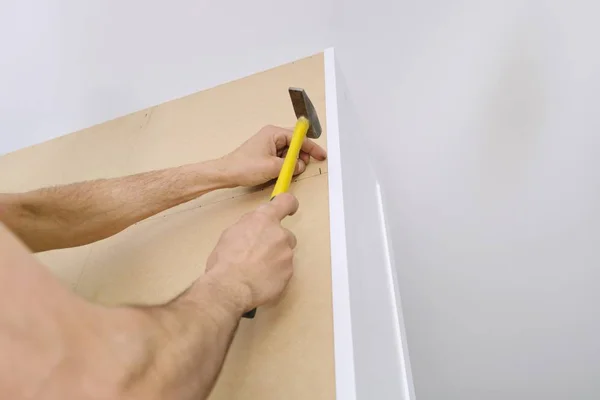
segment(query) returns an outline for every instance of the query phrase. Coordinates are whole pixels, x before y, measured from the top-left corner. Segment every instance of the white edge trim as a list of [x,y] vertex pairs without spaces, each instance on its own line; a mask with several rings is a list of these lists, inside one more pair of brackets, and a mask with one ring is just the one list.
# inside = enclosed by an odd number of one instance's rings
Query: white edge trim
[[356,400],[356,394],[350,299],[347,256],[345,221],[342,180],[341,153],[340,149],[335,58],[333,48],[327,48],[324,53],[327,135],[329,195],[332,289],[335,370],[336,400]]
[[378,206],[378,211],[382,233],[382,242],[384,249],[387,277],[393,310],[393,314],[395,330],[397,355],[400,362],[400,371],[402,387],[402,399],[411,400],[415,399],[413,383],[407,344],[402,311],[400,300],[398,283],[394,267],[393,258],[389,244],[390,240],[385,215],[385,209],[382,196],[380,183],[376,181],[376,191]]

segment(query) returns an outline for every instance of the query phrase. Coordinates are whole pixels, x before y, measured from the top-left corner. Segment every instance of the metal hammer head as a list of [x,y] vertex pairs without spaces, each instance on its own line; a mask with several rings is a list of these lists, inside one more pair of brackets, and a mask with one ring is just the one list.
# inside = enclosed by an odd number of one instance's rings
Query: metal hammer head
[[290,87],[289,92],[295,112],[297,118],[304,117],[308,119],[309,123],[309,128],[307,133],[307,137],[312,138],[319,138],[322,132],[321,126],[315,109],[307,94],[303,89]]

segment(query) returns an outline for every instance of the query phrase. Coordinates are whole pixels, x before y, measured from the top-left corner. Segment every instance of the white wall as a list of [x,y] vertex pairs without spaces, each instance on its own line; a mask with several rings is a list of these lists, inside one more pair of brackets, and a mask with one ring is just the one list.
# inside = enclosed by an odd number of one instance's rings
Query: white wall
[[406,358],[401,323],[402,315],[396,289],[387,240],[386,224],[388,219],[385,206],[382,202],[379,185],[372,161],[364,151],[365,131],[358,117],[360,113],[348,91],[349,84],[341,70],[341,64],[336,64],[337,94],[339,121],[341,164],[346,235],[348,283],[351,313],[356,399],[409,400],[413,390],[410,375],[410,368]]
[[[335,47],[364,143],[355,163],[372,158],[376,176],[383,184],[417,399],[597,399],[600,392],[600,341],[600,156],[600,100],[600,68],[598,3],[578,1],[408,1],[378,0],[341,2]],[[373,267],[365,260],[363,268]]]
[[[14,0],[0,4],[0,47],[3,52],[0,67],[0,154],[322,50],[333,43],[351,108],[340,127],[348,129],[344,161],[371,184],[379,180],[382,184],[403,309],[417,399],[465,399],[596,398],[599,391],[600,347],[596,339],[600,326],[600,256],[596,248],[600,233],[600,162],[596,154],[600,145],[598,104],[600,59],[596,50],[598,5],[584,1],[457,1],[337,0],[335,15],[331,2],[312,0],[302,3],[270,0],[253,1],[89,2],[66,0],[39,2]],[[370,346],[356,372],[366,371],[391,344],[382,339],[376,347],[378,316],[393,318],[374,307],[359,335]],[[357,236],[348,239],[357,248],[366,248],[352,259],[356,280],[368,279],[368,269],[385,261],[369,258],[369,247]],[[376,205],[370,191],[363,197],[348,198],[346,214],[358,222],[363,204]],[[343,178],[354,191],[347,196],[360,195],[361,185],[348,174]],[[384,369],[388,394],[399,388]],[[290,27],[299,15],[306,20],[307,30]],[[368,387],[357,378],[357,391],[364,396]],[[383,365],[395,367],[390,356]]]
[[[137,0],[89,2],[74,0],[35,1],[29,0],[10,0],[0,3],[0,46],[2,53],[0,67],[0,154],[107,120],[128,113],[318,52],[332,44],[331,20],[332,16],[332,1],[308,0],[302,3],[302,10],[297,2],[270,0],[245,1],[179,0],[166,2]],[[300,29],[292,24],[300,18],[306,20],[311,29]]]

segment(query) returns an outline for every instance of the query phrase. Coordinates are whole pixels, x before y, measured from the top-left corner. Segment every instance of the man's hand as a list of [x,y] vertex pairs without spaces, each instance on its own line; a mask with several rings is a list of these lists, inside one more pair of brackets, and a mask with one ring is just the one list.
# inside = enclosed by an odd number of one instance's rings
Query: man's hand
[[[277,177],[293,132],[281,128],[266,127],[236,150],[222,159],[123,177],[78,183],[17,194],[0,195],[0,284],[0,304],[6,304],[0,316],[0,398],[68,398],[195,399],[207,397],[215,381],[242,313],[281,296],[292,274],[293,249],[297,242],[293,234],[281,226],[281,220],[297,210],[298,202],[291,194],[283,194],[243,217],[223,234],[207,263],[207,272],[183,295],[163,306],[106,308],[87,303],[63,287],[29,252],[10,230],[32,249],[38,251],[81,245],[110,236],[140,220],[213,190],[233,185],[256,185]],[[303,145],[297,172],[303,172],[311,156],[322,161],[326,155],[322,148],[308,140]]]
[[207,272],[194,283],[190,290],[166,305],[150,307],[129,307],[107,308],[89,304],[61,285],[0,222],[0,335],[0,398],[91,399],[205,399],[213,387],[234,334],[243,312],[275,299],[281,295],[292,274],[293,249],[297,243],[294,235],[281,226],[281,220],[297,210],[298,202],[291,194],[283,194],[243,217],[223,234],[207,263]]
[[231,294],[241,305],[243,312],[279,298],[292,275],[293,269],[293,250],[296,245],[296,238],[292,232],[281,226],[281,220],[287,216],[295,213],[298,208],[298,200],[288,192],[275,197],[272,201],[261,206],[256,210],[245,215],[234,225],[224,232],[207,262],[206,276]]
[[[277,177],[279,173],[293,134],[291,130],[273,126],[266,126],[231,153],[222,158],[223,167],[231,176],[232,183],[237,186],[253,186],[262,184]],[[307,137],[303,144],[296,167],[296,174],[303,173],[311,157],[321,161],[326,158],[326,151]]]
[[[0,220],[33,251],[40,251],[84,245],[113,235],[133,224],[171,207],[196,198],[211,191],[227,187],[259,185],[277,177],[292,136],[292,131],[268,125],[231,153],[219,159],[117,178],[98,180],[40,189],[24,193],[0,194]],[[296,172],[301,174],[312,157],[319,160],[325,160],[326,151],[307,138],[299,156]]]
[[206,273],[196,281],[188,291],[168,305],[143,310],[151,322],[140,326],[141,337],[150,338],[141,345],[149,349],[141,353],[143,358],[130,363],[135,374],[124,374],[134,378],[125,385],[132,390],[128,398],[201,399],[207,398],[216,380],[232,338],[243,312],[279,298],[292,275],[293,248],[296,244],[296,238],[291,232],[281,226],[281,220],[297,210],[299,202],[291,195],[286,193],[278,196],[272,201],[245,215],[235,224],[224,232],[208,260]]

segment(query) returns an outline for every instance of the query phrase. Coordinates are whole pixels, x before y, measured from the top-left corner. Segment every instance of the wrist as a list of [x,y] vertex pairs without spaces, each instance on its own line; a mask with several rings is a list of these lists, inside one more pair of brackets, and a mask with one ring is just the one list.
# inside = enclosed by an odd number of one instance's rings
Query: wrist
[[238,319],[247,311],[252,308],[252,293],[250,288],[246,285],[238,280],[234,279],[231,275],[214,270],[206,273],[194,283],[186,295],[193,299],[199,300],[209,307],[233,316]]
[[237,314],[239,314],[238,318],[247,311],[252,308],[252,291],[248,286],[239,280],[233,278],[231,274],[225,273],[215,270],[205,273],[205,276],[208,284],[219,298],[221,303]]
[[186,165],[179,168],[184,168],[194,176],[194,181],[200,186],[198,191],[203,192],[227,188],[232,188],[236,186],[234,178],[224,162],[219,159],[205,161]]
[[225,157],[214,159],[215,160],[208,161],[204,164],[208,165],[211,170],[213,175],[218,182],[221,186],[221,188],[233,188],[239,186],[239,181],[238,177],[234,174],[233,170],[228,162]]

